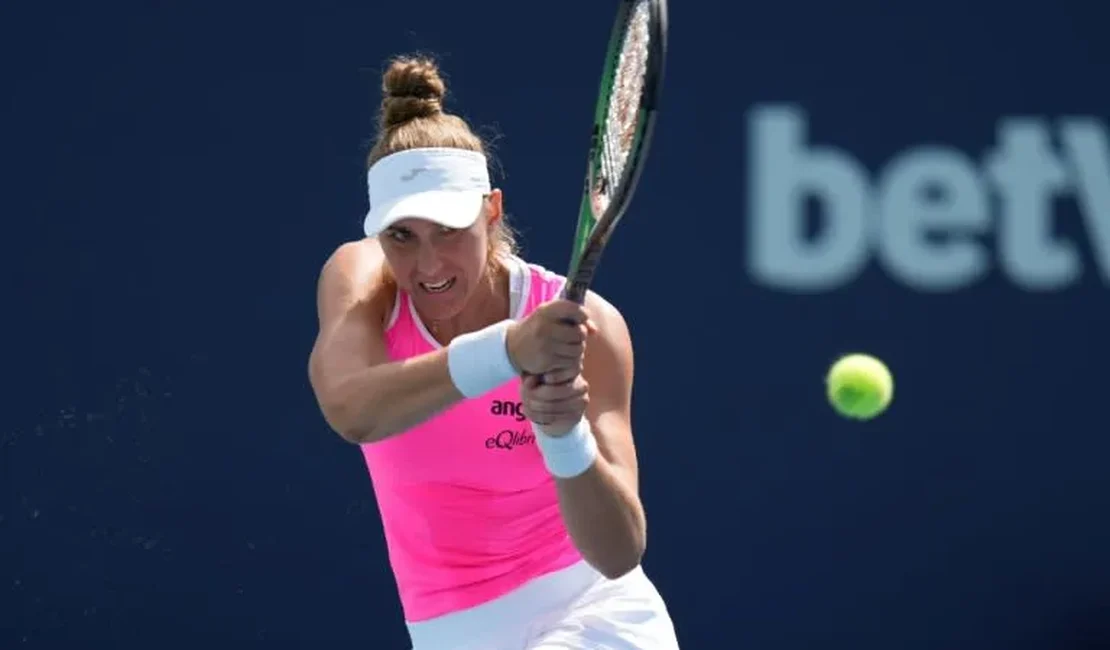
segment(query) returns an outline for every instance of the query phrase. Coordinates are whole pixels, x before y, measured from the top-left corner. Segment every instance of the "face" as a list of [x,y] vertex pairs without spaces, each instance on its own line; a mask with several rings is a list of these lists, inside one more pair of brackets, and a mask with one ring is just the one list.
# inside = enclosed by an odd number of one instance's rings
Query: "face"
[[462,229],[449,229],[424,219],[408,218],[399,221],[381,233],[379,240],[391,269],[401,289],[409,295],[423,316],[431,320],[444,320],[458,315],[483,282],[493,232],[502,215],[500,190],[494,190],[484,202],[481,215],[470,228]]

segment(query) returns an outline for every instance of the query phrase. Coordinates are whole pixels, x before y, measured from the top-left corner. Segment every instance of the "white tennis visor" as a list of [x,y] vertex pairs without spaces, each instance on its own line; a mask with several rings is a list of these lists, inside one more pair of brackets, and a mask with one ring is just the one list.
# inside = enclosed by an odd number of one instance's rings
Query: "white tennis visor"
[[403,218],[419,218],[429,220],[446,227],[460,229],[470,227],[480,215],[483,199],[491,190],[486,158],[477,152],[453,148],[416,148],[395,153],[378,160],[367,172],[367,184],[370,208],[364,222],[364,232],[371,238]]

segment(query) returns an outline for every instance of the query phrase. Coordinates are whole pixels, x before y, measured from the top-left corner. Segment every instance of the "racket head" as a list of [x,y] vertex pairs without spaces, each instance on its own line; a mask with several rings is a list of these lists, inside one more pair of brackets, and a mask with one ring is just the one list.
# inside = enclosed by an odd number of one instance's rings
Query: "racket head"
[[626,210],[642,173],[656,120],[666,57],[668,24],[666,0],[620,0],[607,49],[592,128],[585,183],[564,296],[581,304],[592,281],[606,243]]

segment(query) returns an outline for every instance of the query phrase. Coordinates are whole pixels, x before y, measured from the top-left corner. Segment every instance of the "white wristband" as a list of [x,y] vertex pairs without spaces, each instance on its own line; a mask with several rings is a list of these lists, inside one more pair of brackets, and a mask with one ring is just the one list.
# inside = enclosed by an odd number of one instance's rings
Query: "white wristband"
[[537,443],[549,472],[559,478],[572,478],[584,473],[593,465],[598,455],[597,443],[587,419],[583,417],[567,434],[558,437],[546,435],[538,424],[532,423]]
[[448,365],[449,374],[456,388],[467,398],[478,397],[517,377],[518,373],[512,364],[506,346],[506,336],[511,320],[504,320],[480,330],[455,337],[447,347]]

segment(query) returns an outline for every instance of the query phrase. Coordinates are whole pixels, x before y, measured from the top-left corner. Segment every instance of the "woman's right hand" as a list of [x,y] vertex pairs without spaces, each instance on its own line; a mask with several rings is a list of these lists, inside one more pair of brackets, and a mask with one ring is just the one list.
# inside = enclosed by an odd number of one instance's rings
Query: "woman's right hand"
[[522,320],[512,323],[507,332],[507,348],[511,362],[522,374],[535,375],[566,369],[581,370],[586,340],[596,329],[582,305],[566,300],[558,299],[543,304]]

